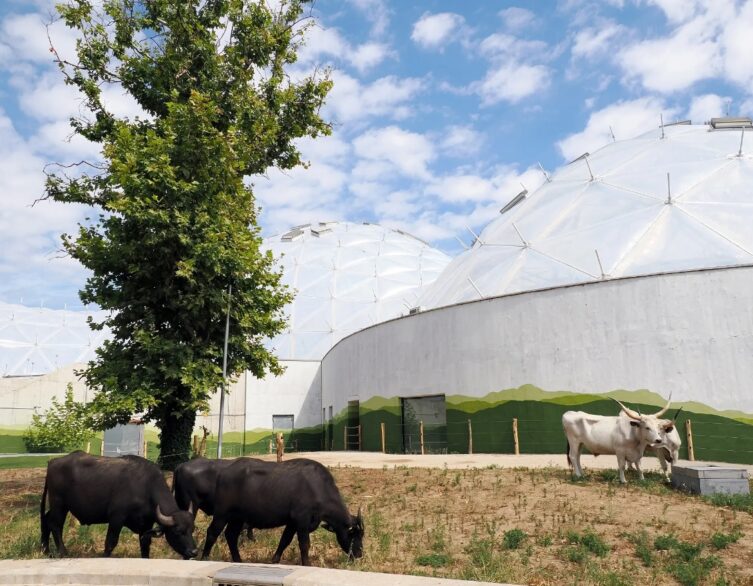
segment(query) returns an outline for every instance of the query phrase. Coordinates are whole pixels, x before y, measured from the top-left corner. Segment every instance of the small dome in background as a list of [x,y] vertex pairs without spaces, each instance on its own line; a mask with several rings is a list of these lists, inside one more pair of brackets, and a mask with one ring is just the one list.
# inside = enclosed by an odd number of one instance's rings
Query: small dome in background
[[455,258],[442,275],[422,294],[421,306],[436,307],[507,294],[613,278],[729,266],[753,264],[753,131],[748,120],[739,120],[728,124],[708,125],[672,124],[632,139],[611,143],[591,154],[585,154],[559,170],[537,190],[502,209],[501,216],[487,225],[471,248]]
[[327,222],[296,227],[285,233],[264,240],[265,247],[273,252],[283,270],[283,282],[296,292],[296,298],[285,310],[289,318],[288,331],[268,343],[280,359],[321,359],[334,344],[347,335],[371,325],[406,314],[416,305],[423,290],[436,279],[450,261],[450,257],[409,234],[377,225],[340,222]]

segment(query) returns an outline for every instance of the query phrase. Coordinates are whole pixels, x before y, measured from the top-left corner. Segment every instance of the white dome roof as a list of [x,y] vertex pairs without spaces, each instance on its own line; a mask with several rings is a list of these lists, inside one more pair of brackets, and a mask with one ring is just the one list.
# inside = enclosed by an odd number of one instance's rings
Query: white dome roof
[[449,257],[420,240],[401,231],[370,224],[331,222],[296,227],[284,234],[265,239],[264,246],[273,252],[283,270],[283,282],[297,292],[295,299],[285,310],[289,318],[288,331],[268,343],[280,359],[321,359],[334,344],[347,335],[370,325],[406,314],[415,305],[423,289],[437,278],[450,261]]
[[92,331],[87,324],[87,317],[91,315],[98,321],[103,320],[104,312],[96,312],[57,310],[42,308],[34,308],[0,302],[0,376],[21,376],[46,374],[64,366],[76,363],[83,363],[93,359],[95,350],[110,334],[105,331]]
[[435,307],[500,295],[611,278],[749,264],[753,264],[753,129],[724,129],[680,124],[666,127],[629,140],[612,143],[561,168],[546,183],[488,225],[471,248],[457,257],[420,299],[421,306]]

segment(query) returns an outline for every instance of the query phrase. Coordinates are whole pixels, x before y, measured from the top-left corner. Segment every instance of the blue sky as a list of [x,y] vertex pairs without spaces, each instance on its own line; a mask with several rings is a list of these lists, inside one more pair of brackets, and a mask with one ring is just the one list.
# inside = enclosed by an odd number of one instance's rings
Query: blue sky
[[[263,233],[270,236],[296,224],[327,220],[370,221],[408,231],[452,255],[497,214],[499,209],[525,186],[531,192],[543,179],[538,163],[549,171],[616,138],[625,139],[658,126],[661,115],[665,121],[688,118],[699,124],[717,115],[751,115],[753,103],[753,2],[726,0],[555,0],[517,3],[487,0],[317,0],[312,12],[313,22],[292,77],[329,67],[335,85],[323,113],[335,125],[332,137],[300,143],[310,168],[251,178],[261,207]],[[79,306],[77,292],[87,275],[78,264],[59,253],[61,232],[71,232],[87,213],[86,208],[43,202],[30,207],[42,191],[44,164],[96,158],[97,149],[70,135],[66,119],[78,109],[75,93],[64,85],[51,61],[44,25],[54,3],[48,0],[4,0],[0,10],[0,301],[52,307]],[[113,87],[107,98],[113,109],[127,117],[138,113],[138,107]],[[70,52],[74,39],[59,22],[50,27],[57,49]]]

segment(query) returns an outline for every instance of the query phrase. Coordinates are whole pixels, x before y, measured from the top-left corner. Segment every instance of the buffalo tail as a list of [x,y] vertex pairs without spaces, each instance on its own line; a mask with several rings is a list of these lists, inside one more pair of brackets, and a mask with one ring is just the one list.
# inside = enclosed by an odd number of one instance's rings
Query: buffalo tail
[[44,540],[46,534],[48,534],[47,527],[47,522],[45,508],[46,510],[46,503],[48,488],[47,480],[47,476],[46,476],[42,495],[40,505],[40,525],[42,533],[42,539]]

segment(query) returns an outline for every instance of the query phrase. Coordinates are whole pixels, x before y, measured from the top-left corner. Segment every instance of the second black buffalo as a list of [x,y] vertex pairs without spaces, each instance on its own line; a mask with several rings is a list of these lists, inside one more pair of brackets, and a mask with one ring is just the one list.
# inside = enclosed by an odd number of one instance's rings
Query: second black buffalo
[[251,458],[239,458],[219,472],[216,485],[214,517],[207,533],[202,559],[207,558],[215,542],[223,530],[234,562],[242,562],[238,550],[238,538],[244,523],[253,528],[263,529],[284,526],[284,530],[271,563],[278,563],[293,537],[297,534],[302,565],[309,565],[310,534],[321,525],[335,534],[339,545],[350,557],[359,558],[363,553],[362,544],[364,529],[360,513],[354,516],[347,509],[331,474],[321,463],[307,459],[294,459],[280,463],[266,462]]

